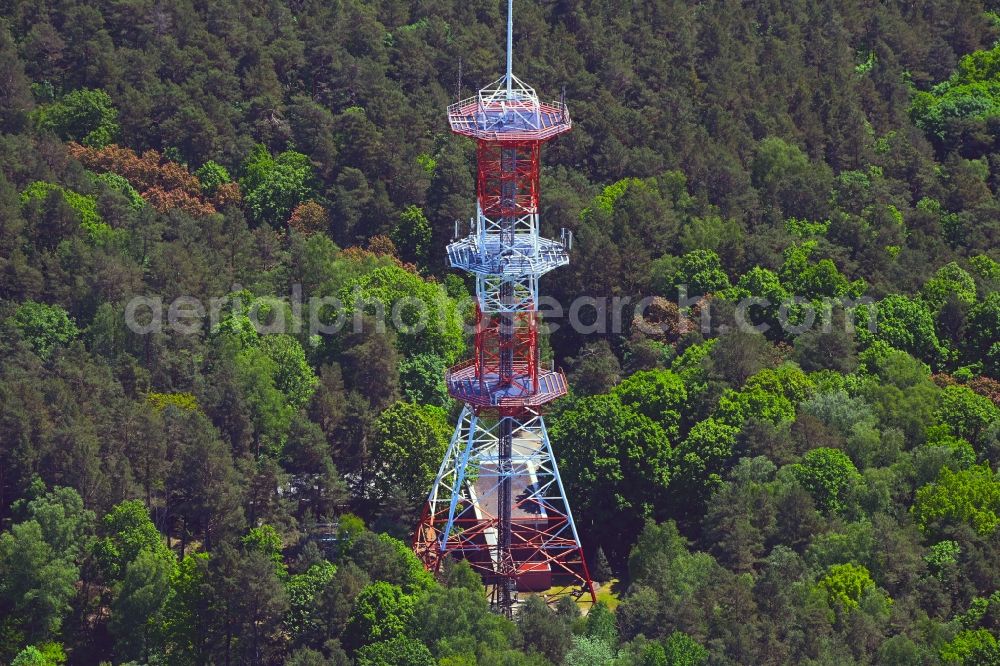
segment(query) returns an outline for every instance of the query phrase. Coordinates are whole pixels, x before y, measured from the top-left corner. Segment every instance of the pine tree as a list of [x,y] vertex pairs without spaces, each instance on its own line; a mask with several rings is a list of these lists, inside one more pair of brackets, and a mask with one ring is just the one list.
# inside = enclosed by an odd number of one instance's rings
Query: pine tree
[[613,578],[613,572],[603,550],[599,545],[595,555],[592,576],[595,581],[601,583],[605,583],[609,581]]

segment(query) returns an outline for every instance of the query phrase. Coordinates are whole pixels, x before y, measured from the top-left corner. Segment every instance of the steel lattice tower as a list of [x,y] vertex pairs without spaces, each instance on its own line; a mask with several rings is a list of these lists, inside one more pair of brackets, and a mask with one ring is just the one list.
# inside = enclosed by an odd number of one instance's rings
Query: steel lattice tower
[[569,234],[556,241],[539,236],[539,157],[542,144],[572,128],[564,102],[541,103],[535,91],[512,74],[512,0],[508,0],[507,74],[472,97],[449,106],[448,116],[452,132],[476,139],[478,164],[477,213],[468,236],[454,240],[447,248],[451,265],[475,275],[477,295],[475,357],[445,373],[450,395],[465,405],[431,491],[414,539],[414,549],[429,569],[437,570],[447,555],[462,556],[483,576],[496,611],[512,616],[518,590],[587,596],[591,602],[597,601],[544,422],[542,407],[568,391],[563,372],[541,366],[537,341],[538,281],[543,274],[568,263]]

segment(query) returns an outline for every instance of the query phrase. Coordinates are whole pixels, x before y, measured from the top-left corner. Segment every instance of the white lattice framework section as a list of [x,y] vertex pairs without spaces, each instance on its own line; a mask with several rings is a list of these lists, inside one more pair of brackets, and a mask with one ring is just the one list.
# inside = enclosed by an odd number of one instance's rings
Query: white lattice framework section
[[[477,274],[477,295],[480,303],[480,307],[484,313],[500,313],[524,311],[535,311],[538,300],[539,279],[533,272],[525,275],[515,276],[510,276],[502,274]],[[505,285],[510,291],[509,297],[504,297],[504,289]]]

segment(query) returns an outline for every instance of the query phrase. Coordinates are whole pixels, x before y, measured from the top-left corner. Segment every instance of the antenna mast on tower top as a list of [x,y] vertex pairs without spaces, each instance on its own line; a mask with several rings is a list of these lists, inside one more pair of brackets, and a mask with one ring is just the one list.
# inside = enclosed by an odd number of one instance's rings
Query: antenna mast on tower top
[[513,19],[513,0],[508,0],[507,40],[506,63],[506,70],[507,100],[513,99],[512,86],[513,79],[512,66]]

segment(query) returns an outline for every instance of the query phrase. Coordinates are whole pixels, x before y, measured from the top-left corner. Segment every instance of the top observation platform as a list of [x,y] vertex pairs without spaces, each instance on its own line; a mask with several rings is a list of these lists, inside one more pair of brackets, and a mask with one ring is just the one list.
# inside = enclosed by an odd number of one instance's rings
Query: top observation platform
[[546,141],[570,130],[572,125],[567,106],[562,102],[540,102],[535,91],[511,74],[503,77],[479,91],[478,95],[455,103],[448,107],[449,124],[454,133],[482,140],[507,142]]

